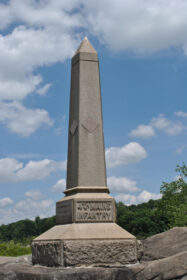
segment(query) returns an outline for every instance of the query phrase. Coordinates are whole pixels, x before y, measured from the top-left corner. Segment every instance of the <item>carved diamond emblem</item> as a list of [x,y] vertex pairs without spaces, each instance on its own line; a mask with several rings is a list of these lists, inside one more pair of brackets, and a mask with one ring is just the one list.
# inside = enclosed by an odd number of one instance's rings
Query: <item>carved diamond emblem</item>
[[95,120],[90,117],[89,117],[85,120],[87,121],[84,121],[82,125],[84,125],[82,126],[88,130],[88,132],[92,133],[96,128],[98,125]]
[[73,136],[75,132],[78,125],[76,121],[77,120],[73,120],[73,121],[70,127],[70,131]]

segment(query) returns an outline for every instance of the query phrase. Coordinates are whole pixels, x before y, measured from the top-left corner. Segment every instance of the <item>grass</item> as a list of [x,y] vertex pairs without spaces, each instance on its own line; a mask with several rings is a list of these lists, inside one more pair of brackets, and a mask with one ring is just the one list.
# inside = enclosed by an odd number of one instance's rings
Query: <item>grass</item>
[[20,243],[16,243],[12,240],[8,242],[4,242],[0,243],[0,256],[7,256],[16,257],[18,256],[31,254],[31,247],[29,245],[25,246]]

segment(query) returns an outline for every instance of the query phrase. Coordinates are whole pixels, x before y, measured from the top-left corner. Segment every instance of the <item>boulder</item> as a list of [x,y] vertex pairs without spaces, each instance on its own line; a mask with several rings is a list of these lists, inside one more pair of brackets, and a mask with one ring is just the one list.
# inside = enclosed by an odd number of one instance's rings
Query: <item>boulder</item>
[[0,280],[60,280],[96,280],[94,279],[101,280],[136,280],[132,272],[126,267],[117,267],[113,268],[105,267],[97,267],[77,268],[47,267],[36,265],[32,266],[30,257],[26,257],[24,258],[17,258],[7,259],[6,262],[0,265]]
[[162,233],[154,235],[144,240],[142,240],[143,246],[143,251],[144,253],[142,259],[147,261],[160,259],[171,256],[184,251],[187,251],[187,227],[175,227],[163,233]]
[[154,279],[155,280],[178,279],[186,279],[183,277],[186,277],[187,273],[187,251],[174,255],[166,258],[145,263],[132,266],[129,267],[133,273],[134,276],[136,280],[150,280]]

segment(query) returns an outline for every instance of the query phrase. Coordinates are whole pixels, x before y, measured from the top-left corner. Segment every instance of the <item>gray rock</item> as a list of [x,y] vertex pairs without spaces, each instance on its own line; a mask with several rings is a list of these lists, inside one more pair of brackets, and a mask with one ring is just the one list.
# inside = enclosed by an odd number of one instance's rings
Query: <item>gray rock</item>
[[96,280],[136,280],[170,280],[168,279],[177,280],[187,280],[187,251],[164,259],[152,261],[134,265],[128,265],[128,267],[97,267],[77,268],[47,267],[36,265],[32,265],[30,256],[21,257],[17,258],[8,258],[5,263],[0,264],[0,280]]
[[95,268],[53,268],[38,266],[33,266],[30,264],[22,263],[24,264],[16,263],[7,263],[9,264],[0,265],[0,280],[96,280],[135,280],[133,273],[129,269],[125,267],[120,268],[103,268],[99,267]]
[[143,245],[141,241],[139,240],[137,240],[137,259],[140,260],[142,258],[143,254]]
[[14,264],[12,263],[24,263],[31,264],[32,262],[32,255],[23,255],[25,256],[13,257],[0,256],[0,265],[8,263],[10,264],[10,263]]
[[187,280],[187,275],[185,275],[181,278],[177,278],[171,280]]
[[175,278],[179,279],[187,274],[187,251],[162,259],[153,261],[148,263],[144,263],[145,266],[140,268],[140,266],[137,270],[135,265],[131,267],[130,268],[137,280],[153,280],[151,279],[158,280],[175,279]]
[[144,256],[143,254],[142,260],[154,260],[163,258],[171,256],[184,251],[187,251],[187,227],[177,227],[170,229],[170,230],[150,237],[144,240],[142,240],[143,246]]

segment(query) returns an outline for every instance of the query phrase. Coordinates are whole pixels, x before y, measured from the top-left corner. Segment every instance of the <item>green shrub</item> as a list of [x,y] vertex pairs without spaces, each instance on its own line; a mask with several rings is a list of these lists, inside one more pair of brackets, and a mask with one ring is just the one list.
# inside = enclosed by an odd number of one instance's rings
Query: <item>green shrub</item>
[[15,257],[23,255],[31,254],[31,247],[29,245],[25,246],[19,243],[15,243],[12,239],[10,242],[6,242],[0,243],[0,256],[8,256]]

